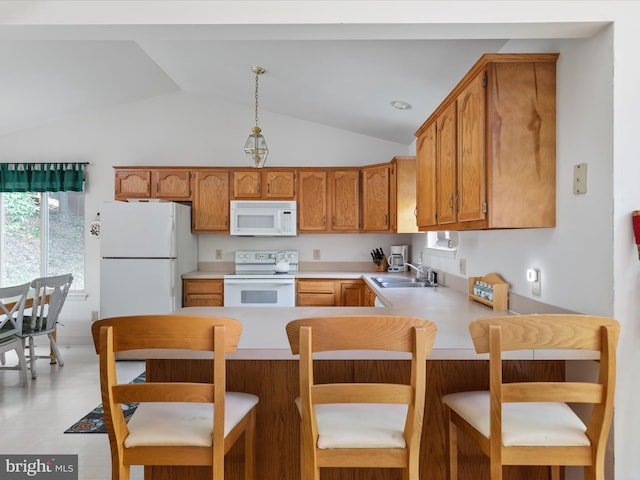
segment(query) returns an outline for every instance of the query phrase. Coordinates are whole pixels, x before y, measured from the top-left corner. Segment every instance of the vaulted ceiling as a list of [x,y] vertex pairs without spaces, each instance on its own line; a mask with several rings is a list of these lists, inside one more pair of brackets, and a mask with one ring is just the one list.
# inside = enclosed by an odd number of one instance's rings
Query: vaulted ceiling
[[[498,52],[515,33],[522,39],[526,27],[497,28],[477,33],[458,29],[428,36],[395,34],[380,40],[368,35],[322,34],[306,35],[275,28],[243,36],[241,27],[224,29],[191,28],[165,25],[149,28],[99,27],[14,28],[0,27],[0,91],[2,98],[0,113],[0,134],[47,123],[70,115],[140,100],[177,91],[193,93],[253,107],[255,79],[250,67],[257,64],[267,70],[260,78],[260,109],[403,144],[411,143],[415,131],[483,52]],[[571,35],[578,37],[593,34],[601,25],[589,24],[573,29]],[[397,110],[389,104],[397,99],[413,106],[408,110]],[[541,25],[535,25],[531,38],[548,35]]]

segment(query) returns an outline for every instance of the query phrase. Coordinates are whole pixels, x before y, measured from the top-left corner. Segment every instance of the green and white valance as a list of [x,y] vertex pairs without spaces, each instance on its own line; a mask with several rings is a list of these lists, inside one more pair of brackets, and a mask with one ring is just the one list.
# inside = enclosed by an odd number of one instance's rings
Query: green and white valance
[[72,191],[81,192],[84,188],[84,167],[87,163],[0,163],[0,192],[49,192]]

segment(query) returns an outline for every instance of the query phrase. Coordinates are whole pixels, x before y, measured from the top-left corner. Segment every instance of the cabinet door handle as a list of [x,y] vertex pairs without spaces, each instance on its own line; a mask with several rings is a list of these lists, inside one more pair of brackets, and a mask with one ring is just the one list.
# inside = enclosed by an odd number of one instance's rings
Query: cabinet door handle
[[453,203],[454,201],[454,197],[453,193],[452,193],[449,200],[449,206],[451,211],[455,210],[454,209],[454,205]]
[[418,218],[417,217],[417,205],[414,209],[414,217]]

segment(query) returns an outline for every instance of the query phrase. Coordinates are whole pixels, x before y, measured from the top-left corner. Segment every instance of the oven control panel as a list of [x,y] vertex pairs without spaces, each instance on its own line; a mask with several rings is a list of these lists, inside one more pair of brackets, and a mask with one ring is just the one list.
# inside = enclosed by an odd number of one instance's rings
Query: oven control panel
[[235,251],[235,264],[253,264],[258,265],[265,264],[269,265],[281,260],[287,261],[294,264],[298,263],[298,251],[271,251],[264,250],[260,251]]

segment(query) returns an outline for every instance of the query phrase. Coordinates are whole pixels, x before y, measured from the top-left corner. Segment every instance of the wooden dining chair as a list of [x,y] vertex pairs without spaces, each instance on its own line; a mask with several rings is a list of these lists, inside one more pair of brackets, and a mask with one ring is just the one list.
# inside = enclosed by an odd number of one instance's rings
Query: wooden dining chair
[[[26,386],[27,382],[27,366],[22,339],[18,334],[21,332],[26,298],[30,288],[30,283],[26,283],[22,285],[0,288],[0,353],[3,357],[3,364],[0,368],[4,370],[19,370],[20,374],[20,378],[22,386]],[[18,359],[18,365],[4,365],[4,354],[13,350],[16,352]]]
[[[56,334],[59,316],[73,281],[72,273],[35,279],[30,283],[34,293],[32,307],[25,313],[21,335],[26,354],[28,366],[31,372],[31,378],[37,378],[36,359],[48,358],[52,364],[56,362],[61,366],[65,365],[56,341]],[[39,335],[48,337],[51,353],[48,355],[36,355],[35,340]]]
[[[100,359],[100,380],[105,422],[111,448],[113,480],[128,480],[131,465],[168,466],[212,466],[214,480],[224,480],[224,456],[244,433],[244,468],[245,480],[254,480],[255,409],[259,398],[251,394],[226,391],[226,370],[225,355],[236,351],[242,328],[241,322],[226,318],[173,315],[151,315],[108,318],[92,323],[92,334]],[[171,358],[179,350],[212,352],[211,374],[212,382],[203,383],[154,381],[148,374],[146,383],[118,384],[115,361],[117,352],[142,350],[148,354],[148,358]],[[140,402],[128,423],[124,419],[121,403]]]
[[[486,318],[471,322],[470,331],[477,353],[489,353],[489,391],[462,392],[445,395],[443,401],[448,422],[449,480],[457,480],[457,431],[462,431],[475,441],[489,458],[491,480],[502,480],[502,465],[530,465],[549,466],[552,480],[560,480],[560,466],[584,466],[585,480],[604,480],[605,449],[612,419],[616,372],[616,350],[620,327],[616,320],[597,316],[556,314],[552,315],[529,315]],[[599,376],[596,382],[535,382],[527,381],[504,383],[502,377],[502,352],[533,349],[535,353],[542,349],[567,349],[590,350],[598,352]],[[585,425],[568,403],[585,403],[594,405],[589,419]]]
[[[419,480],[420,444],[425,404],[426,356],[431,352],[436,332],[436,325],[427,320],[406,317],[377,315],[373,316],[342,316],[298,319],[287,324],[286,329],[292,353],[300,355],[299,365],[300,396],[296,401],[301,417],[301,478],[305,480],[319,480],[321,467],[370,467],[403,469],[404,480]],[[406,352],[411,360],[411,375],[409,384],[373,383],[343,383],[319,384],[314,381],[314,353],[343,350],[361,350]]]

